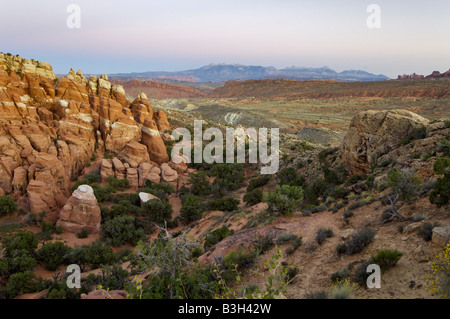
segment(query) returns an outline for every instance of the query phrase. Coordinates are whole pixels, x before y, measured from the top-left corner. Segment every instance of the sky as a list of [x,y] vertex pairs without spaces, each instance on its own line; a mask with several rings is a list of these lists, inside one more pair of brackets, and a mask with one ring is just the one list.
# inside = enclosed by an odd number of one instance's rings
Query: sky
[[[50,62],[56,74],[67,74],[71,68],[82,70],[84,74],[118,73],[156,71],[175,71],[193,69],[212,63],[224,63],[269,66],[280,68],[291,66],[316,67],[327,66],[339,72],[344,70],[358,69],[395,78],[400,74],[418,73],[427,75],[435,70],[443,72],[450,68],[450,0],[368,0],[163,0],[91,1],[79,0],[0,0],[0,52],[18,54],[23,57]],[[380,7],[379,28],[369,28],[367,22],[373,12],[366,12],[369,4],[376,4]],[[80,10],[78,15],[67,7],[76,4]],[[79,28],[68,27],[79,21]]]

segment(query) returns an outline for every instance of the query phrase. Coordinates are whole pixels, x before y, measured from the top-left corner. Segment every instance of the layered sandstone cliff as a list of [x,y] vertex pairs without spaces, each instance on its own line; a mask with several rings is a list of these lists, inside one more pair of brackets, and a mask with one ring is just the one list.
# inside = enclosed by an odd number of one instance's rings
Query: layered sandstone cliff
[[145,95],[141,95],[132,102],[127,100],[123,86],[110,84],[106,75],[85,77],[81,71],[70,70],[67,76],[58,79],[54,73],[51,64],[0,53],[0,193],[10,194],[22,208],[36,213],[45,210],[49,219],[56,222],[60,210],[70,196],[69,182],[71,178],[79,175],[96,150],[116,155],[124,161],[130,163],[131,174],[144,162],[165,163],[169,160],[161,133],[171,128],[163,110],[154,112]]

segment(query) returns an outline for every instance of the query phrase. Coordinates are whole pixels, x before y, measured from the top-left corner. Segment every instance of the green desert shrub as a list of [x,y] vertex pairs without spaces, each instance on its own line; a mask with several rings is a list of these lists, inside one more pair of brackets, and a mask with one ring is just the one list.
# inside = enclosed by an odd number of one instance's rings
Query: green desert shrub
[[235,233],[234,232],[234,231],[229,229],[226,225],[222,226],[222,227],[215,230],[206,236],[204,244],[204,250],[206,251],[210,249],[213,246],[227,237]]
[[402,256],[403,254],[400,252],[396,250],[387,249],[384,249],[380,250],[375,254],[371,256],[370,261],[372,264],[376,264],[380,266],[382,272],[386,271],[395,266]]
[[139,207],[140,205],[140,199],[138,194],[136,193],[121,193],[119,194],[114,194],[111,199],[112,201],[113,202],[118,204],[126,202],[128,203],[128,205],[124,205],[128,207],[131,206],[129,205]]
[[190,192],[194,195],[199,196],[203,196],[207,195],[211,193],[211,186],[206,173],[202,171],[197,172],[199,173],[190,173],[188,182],[191,186],[190,188]]
[[354,288],[355,285],[351,283],[349,279],[347,278],[342,280],[338,281],[334,284],[330,293],[330,299],[349,299],[355,287]]
[[444,206],[448,204],[450,199],[450,171],[447,171],[442,178],[437,179],[434,188],[429,195],[429,199],[430,203],[434,204],[440,207]]
[[6,290],[8,294],[9,298],[13,298],[19,295],[27,293],[31,293],[36,291],[37,283],[37,279],[32,271],[28,270],[28,271],[12,274],[6,286]]
[[239,206],[240,201],[231,197],[225,197],[227,198],[222,198],[213,200],[208,202],[207,206],[209,210],[230,211],[234,211],[238,209],[238,204]]
[[273,221],[276,217],[271,211],[267,210],[262,210],[254,215],[250,217],[250,218],[247,223],[246,222],[245,228],[253,228],[259,226],[263,226],[268,224]]
[[4,251],[4,257],[8,258],[13,256],[16,251],[21,251],[23,250],[32,253],[34,252],[38,245],[38,241],[37,237],[33,234],[29,232],[25,232],[21,231],[12,235],[3,237],[2,240],[2,247]]
[[426,241],[430,241],[432,238],[432,231],[434,227],[431,223],[424,223],[424,224],[420,226],[417,233],[419,237],[420,237]]
[[315,178],[317,179],[314,179],[304,187],[304,197],[306,204],[314,206],[320,205],[319,204],[318,198],[322,196],[325,197],[324,195],[330,188],[331,190],[333,186],[326,183],[324,179],[319,178]]
[[128,283],[128,279],[129,273],[127,270],[123,269],[121,265],[117,264],[112,264],[114,265],[102,266],[101,273],[95,274],[89,274],[85,280],[86,284],[90,285],[101,286],[105,290],[123,290]]
[[332,274],[330,277],[331,282],[335,283],[347,278],[349,278],[351,274],[350,269],[347,267],[344,268],[339,270]]
[[81,229],[77,234],[76,233],[77,238],[82,239],[87,238],[89,235],[89,230],[86,228]]
[[446,169],[450,167],[450,158],[442,157],[437,159],[433,166],[434,172],[436,172],[438,174],[444,174]]
[[290,255],[294,253],[298,248],[299,247],[302,245],[303,241],[302,237],[298,237],[293,241],[292,245],[285,249],[286,254]]
[[9,195],[5,195],[7,196],[0,196],[0,217],[2,217],[10,214],[16,210],[17,209],[17,205],[12,199]]
[[249,191],[244,195],[243,200],[246,204],[248,206],[252,206],[257,204],[261,202],[263,198],[263,194],[261,190],[262,189],[254,189],[250,191]]
[[197,196],[193,195],[189,195],[185,197],[184,197],[182,201],[182,206],[180,210],[180,219],[186,224],[190,223],[189,222],[197,220],[201,218],[203,210],[201,201],[200,200]]
[[295,210],[299,208],[301,201],[303,197],[303,191],[301,187],[295,186],[283,185],[282,187],[278,186],[275,192],[266,193],[263,197],[263,201],[267,202],[269,211],[284,215],[288,215],[292,214]]
[[53,243],[46,243],[37,251],[36,256],[37,260],[45,265],[46,270],[55,270],[64,263],[64,256],[72,249],[61,242],[55,242]]
[[324,177],[324,181],[329,184],[332,185],[339,185],[345,182],[345,180],[347,176],[347,172],[344,168],[332,169],[330,167],[323,165],[322,170]]
[[129,180],[125,178],[120,180],[113,176],[109,176],[106,183],[114,189],[114,191],[123,191],[129,188]]
[[167,200],[151,199],[146,202],[142,204],[142,208],[141,210],[142,214],[148,218],[152,221],[162,224],[171,220],[173,211],[172,206]]
[[7,268],[2,271],[0,269],[0,276],[7,276],[14,273],[23,272],[30,270],[32,271],[36,265],[37,261],[29,251],[23,250],[16,250],[10,258],[3,260],[7,264],[5,264]]
[[257,188],[261,187],[265,185],[270,181],[271,177],[270,175],[262,175],[258,177],[251,180],[250,180],[249,184],[247,188],[247,192],[250,192]]
[[79,265],[82,271],[87,267],[91,269],[97,269],[104,265],[109,265],[117,260],[117,256],[113,250],[110,246],[106,245],[99,241],[94,242],[89,245],[80,246],[76,247],[69,251],[64,255],[65,264],[75,264]]
[[293,167],[289,167],[280,171],[278,175],[279,183],[280,185],[299,186],[303,186],[305,183],[305,178],[302,176],[298,176],[297,172],[296,171]]
[[144,239],[145,235],[143,228],[135,228],[135,218],[130,216],[120,216],[107,221],[102,225],[101,230],[102,237],[106,240],[106,242],[114,246],[120,246],[129,243],[136,245],[140,240]]
[[286,271],[285,277],[283,278],[284,282],[288,284],[291,283],[300,271],[299,268],[298,268],[294,266],[290,266]]
[[76,190],[80,185],[91,185],[95,183],[100,183],[101,181],[101,176],[98,174],[89,174],[85,176],[84,177],[82,180],[76,182],[72,188],[72,191]]
[[274,243],[272,238],[270,237],[259,237],[255,239],[254,239],[252,243],[253,250],[253,254],[256,256],[258,256],[262,254],[269,249],[274,246]]
[[161,199],[164,199],[175,191],[172,185],[171,185],[167,183],[151,183],[148,179],[142,190],[142,192],[144,192],[149,193]]
[[297,235],[290,233],[282,233],[277,237],[276,244],[279,245],[280,245],[288,243],[293,242],[299,238]]
[[213,166],[210,171],[210,175],[216,177],[212,184],[212,192],[219,195],[224,194],[225,191],[232,191],[238,189],[241,185],[244,180],[244,168],[243,164],[220,163]]
[[320,245],[322,245],[326,240],[326,239],[330,238],[334,236],[333,230],[330,228],[319,228],[316,233],[315,238],[316,242]]
[[55,299],[59,300],[64,299],[80,299],[81,294],[81,290],[80,289],[76,289],[68,288],[67,285],[66,281],[62,280],[63,281],[56,281],[49,287],[46,299]]
[[360,231],[352,236],[352,238],[345,242],[338,245],[336,249],[339,255],[343,254],[352,255],[361,252],[366,246],[372,242],[376,234],[376,231],[371,229],[367,229]]
[[98,202],[102,202],[109,201],[112,199],[112,194],[113,192],[114,194],[115,190],[109,183],[104,187],[97,183],[96,183],[92,185],[92,186],[94,193],[94,195],[98,201]]

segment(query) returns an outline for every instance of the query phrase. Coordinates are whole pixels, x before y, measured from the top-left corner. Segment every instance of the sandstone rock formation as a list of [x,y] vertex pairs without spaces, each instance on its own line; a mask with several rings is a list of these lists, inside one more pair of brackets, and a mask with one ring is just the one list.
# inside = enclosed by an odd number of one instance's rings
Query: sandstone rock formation
[[70,195],[69,184],[70,179],[78,176],[96,151],[107,152],[117,156],[117,169],[113,161],[103,161],[101,170],[103,183],[112,173],[120,179],[128,176],[139,186],[138,173],[132,170],[127,173],[124,163],[135,170],[143,163],[157,162],[161,164],[169,160],[161,133],[171,127],[163,110],[154,112],[145,95],[140,95],[132,104],[127,100],[124,88],[119,84],[112,84],[106,75],[85,77],[79,69],[76,73],[72,68],[66,77],[57,78],[50,64],[7,54],[0,53],[0,185],[1,193],[10,194],[26,209],[36,213],[45,210],[49,219],[54,220]]
[[410,75],[402,74],[404,75],[398,75],[398,80],[416,80],[431,79],[450,78],[450,68],[449,70],[443,73],[441,73],[438,71],[433,71],[430,75],[426,76],[422,75],[417,75],[419,74],[414,73]]
[[169,183],[175,186],[178,179],[178,175],[177,171],[173,169],[166,163],[165,163],[161,165],[161,180],[164,182]]
[[139,187],[141,187],[144,185],[147,178],[146,178],[149,174],[153,166],[149,163],[141,163],[138,169],[139,180],[138,181]]
[[100,170],[101,182],[104,183],[107,181],[109,176],[115,176],[114,172],[113,167],[112,161],[107,159],[102,159]]
[[150,162],[149,154],[146,146],[135,141],[131,141],[124,146],[123,150],[119,153],[118,158],[122,161],[127,163],[133,168],[137,168],[141,164],[146,162]]
[[159,164],[165,163],[169,161],[169,156],[166,150],[165,145],[162,139],[156,123],[153,119],[146,118],[142,126],[142,143],[147,146],[150,157],[151,160]]
[[352,120],[349,129],[342,142],[341,147],[341,152],[342,158],[347,167],[352,174],[366,173],[373,162],[394,149],[400,147],[402,138],[407,138],[418,129],[425,129],[429,123],[428,120],[412,112],[404,110],[395,110],[393,111],[366,111],[356,114]]
[[61,225],[64,231],[76,233],[83,229],[88,229],[90,233],[97,233],[100,231],[101,219],[101,212],[92,187],[85,185],[80,185],[73,193],[61,211],[57,225]]
[[432,231],[432,241],[437,244],[443,247],[445,247],[450,241],[450,226],[442,226],[440,227],[434,227]]

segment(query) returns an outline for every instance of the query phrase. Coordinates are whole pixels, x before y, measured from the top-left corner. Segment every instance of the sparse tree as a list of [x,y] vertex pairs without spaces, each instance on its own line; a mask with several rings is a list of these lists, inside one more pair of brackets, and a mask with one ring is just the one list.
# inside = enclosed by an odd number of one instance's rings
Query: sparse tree
[[159,238],[149,245],[139,245],[138,248],[139,251],[138,256],[141,260],[145,269],[149,269],[153,268],[158,269],[161,275],[166,275],[170,278],[169,297],[172,299],[177,297],[177,291],[181,281],[182,274],[187,271],[190,267],[194,265],[194,261],[192,258],[192,252],[194,248],[198,247],[197,243],[194,239],[190,238],[186,232],[183,232],[180,236],[174,237],[168,232],[167,227],[158,227],[162,232],[162,238]]
[[399,200],[410,202],[414,199],[418,191],[420,186],[420,182],[413,174],[410,170],[404,170],[392,169],[388,171],[388,183],[391,188],[392,193],[387,196],[391,204],[390,209],[386,213],[384,220],[386,222],[392,221],[396,217],[406,221],[406,217],[397,211],[396,205]]

